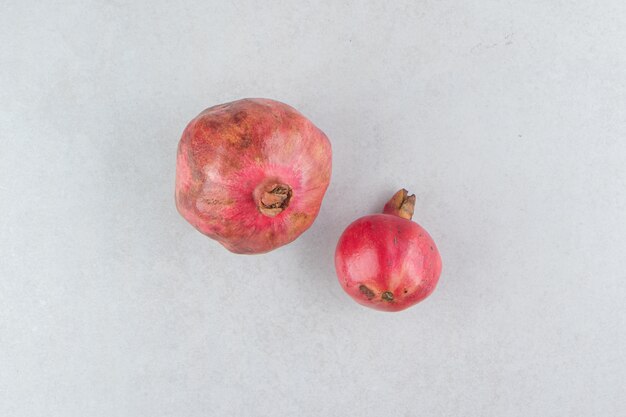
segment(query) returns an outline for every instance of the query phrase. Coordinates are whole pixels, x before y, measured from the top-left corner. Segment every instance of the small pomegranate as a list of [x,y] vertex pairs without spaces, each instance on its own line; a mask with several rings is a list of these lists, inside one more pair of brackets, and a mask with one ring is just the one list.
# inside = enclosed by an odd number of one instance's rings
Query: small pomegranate
[[433,292],[440,276],[442,265],[440,255],[434,241],[423,228],[411,220],[414,211],[415,195],[408,196],[407,190],[403,189],[395,194],[385,206],[382,214],[377,214],[361,217],[348,226],[339,239],[335,255],[335,265],[339,281],[344,290],[357,302],[368,307],[385,311],[401,311],[421,301]]
[[244,254],[264,253],[293,241],[311,226],[318,213],[331,176],[331,146],[325,134],[292,107],[270,99],[244,99],[208,108],[191,121],[184,131],[178,147],[175,197],[177,209],[184,218],[202,233],[216,240],[232,252]]

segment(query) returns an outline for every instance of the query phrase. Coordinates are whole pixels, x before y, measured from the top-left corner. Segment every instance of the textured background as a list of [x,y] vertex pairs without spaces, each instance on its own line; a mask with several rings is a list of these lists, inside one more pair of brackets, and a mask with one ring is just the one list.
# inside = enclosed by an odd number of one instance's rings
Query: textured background
[[[348,1],[76,1],[36,2],[0,1],[0,415],[9,417],[224,416],[609,416],[623,415],[626,366],[626,5],[624,1]],[[334,177],[316,224],[295,243],[264,256],[235,256],[194,230],[178,216],[173,203],[175,150],[184,125],[206,106],[248,96],[276,98],[297,107],[330,136],[334,151]],[[396,315],[363,309],[347,297],[336,282],[332,260],[336,241],[343,228],[356,217],[380,210],[385,200],[402,185],[418,195],[416,218],[437,240],[445,264],[438,290],[426,302]]]

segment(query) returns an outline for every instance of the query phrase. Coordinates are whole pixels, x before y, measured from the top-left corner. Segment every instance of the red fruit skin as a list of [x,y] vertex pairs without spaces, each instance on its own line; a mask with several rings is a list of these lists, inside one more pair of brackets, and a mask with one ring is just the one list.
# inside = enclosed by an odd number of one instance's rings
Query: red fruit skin
[[[233,253],[248,254],[264,253],[291,242],[311,226],[318,213],[331,176],[331,146],[325,134],[292,107],[274,100],[264,99],[245,99],[208,108],[192,120],[185,129],[178,146],[175,199],[178,212],[199,231],[217,241]],[[277,214],[270,209],[263,211],[260,200],[276,184],[286,185],[292,190],[286,207],[277,209]]]
[[433,240],[427,232],[415,222],[390,214],[376,214],[359,218],[347,227],[339,239],[335,255],[336,270],[341,286],[354,300],[363,305],[374,309],[391,312],[403,310],[421,301],[433,292],[440,276],[442,266],[440,254]]

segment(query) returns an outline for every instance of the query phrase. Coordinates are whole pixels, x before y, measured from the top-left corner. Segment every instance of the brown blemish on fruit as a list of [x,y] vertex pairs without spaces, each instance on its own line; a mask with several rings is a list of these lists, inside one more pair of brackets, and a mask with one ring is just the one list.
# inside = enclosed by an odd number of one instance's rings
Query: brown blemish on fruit
[[252,141],[249,134],[245,133],[247,134],[243,134],[240,138],[239,145],[241,148],[245,148],[249,147]]
[[204,127],[211,131],[219,131],[221,128],[222,124],[220,121],[216,120],[203,120],[201,121],[205,124],[200,128]]
[[234,119],[235,123],[239,123],[246,119],[247,118],[247,114],[244,110],[236,112],[233,116],[233,121]]
[[386,301],[389,302],[393,301],[394,299],[393,293],[389,291],[386,291],[382,293],[381,298]]
[[204,198],[203,200],[205,204],[210,205],[223,205],[225,206],[232,205],[234,201],[231,199],[221,200],[213,198]]
[[218,200],[213,198],[204,198],[203,200],[205,204],[210,205],[219,205],[222,203]]
[[375,294],[370,288],[365,285],[360,285],[359,287],[359,291],[366,296],[367,299],[370,300],[373,298],[374,298]]
[[290,221],[292,225],[291,229],[295,230],[305,226],[306,224],[310,223],[311,220],[309,215],[305,213],[294,213],[290,215]]

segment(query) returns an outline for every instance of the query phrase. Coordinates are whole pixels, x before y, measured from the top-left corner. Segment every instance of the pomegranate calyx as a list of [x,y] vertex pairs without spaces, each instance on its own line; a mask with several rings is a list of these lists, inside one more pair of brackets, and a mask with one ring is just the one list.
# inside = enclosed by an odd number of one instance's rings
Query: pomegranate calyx
[[288,184],[272,183],[264,188],[257,205],[260,212],[265,215],[270,217],[274,217],[287,208],[293,193],[292,189]]
[[408,196],[408,191],[403,188],[394,194],[392,198],[384,205],[383,213],[388,214],[395,215],[408,220],[411,220],[414,213],[415,204],[416,198],[414,194]]

